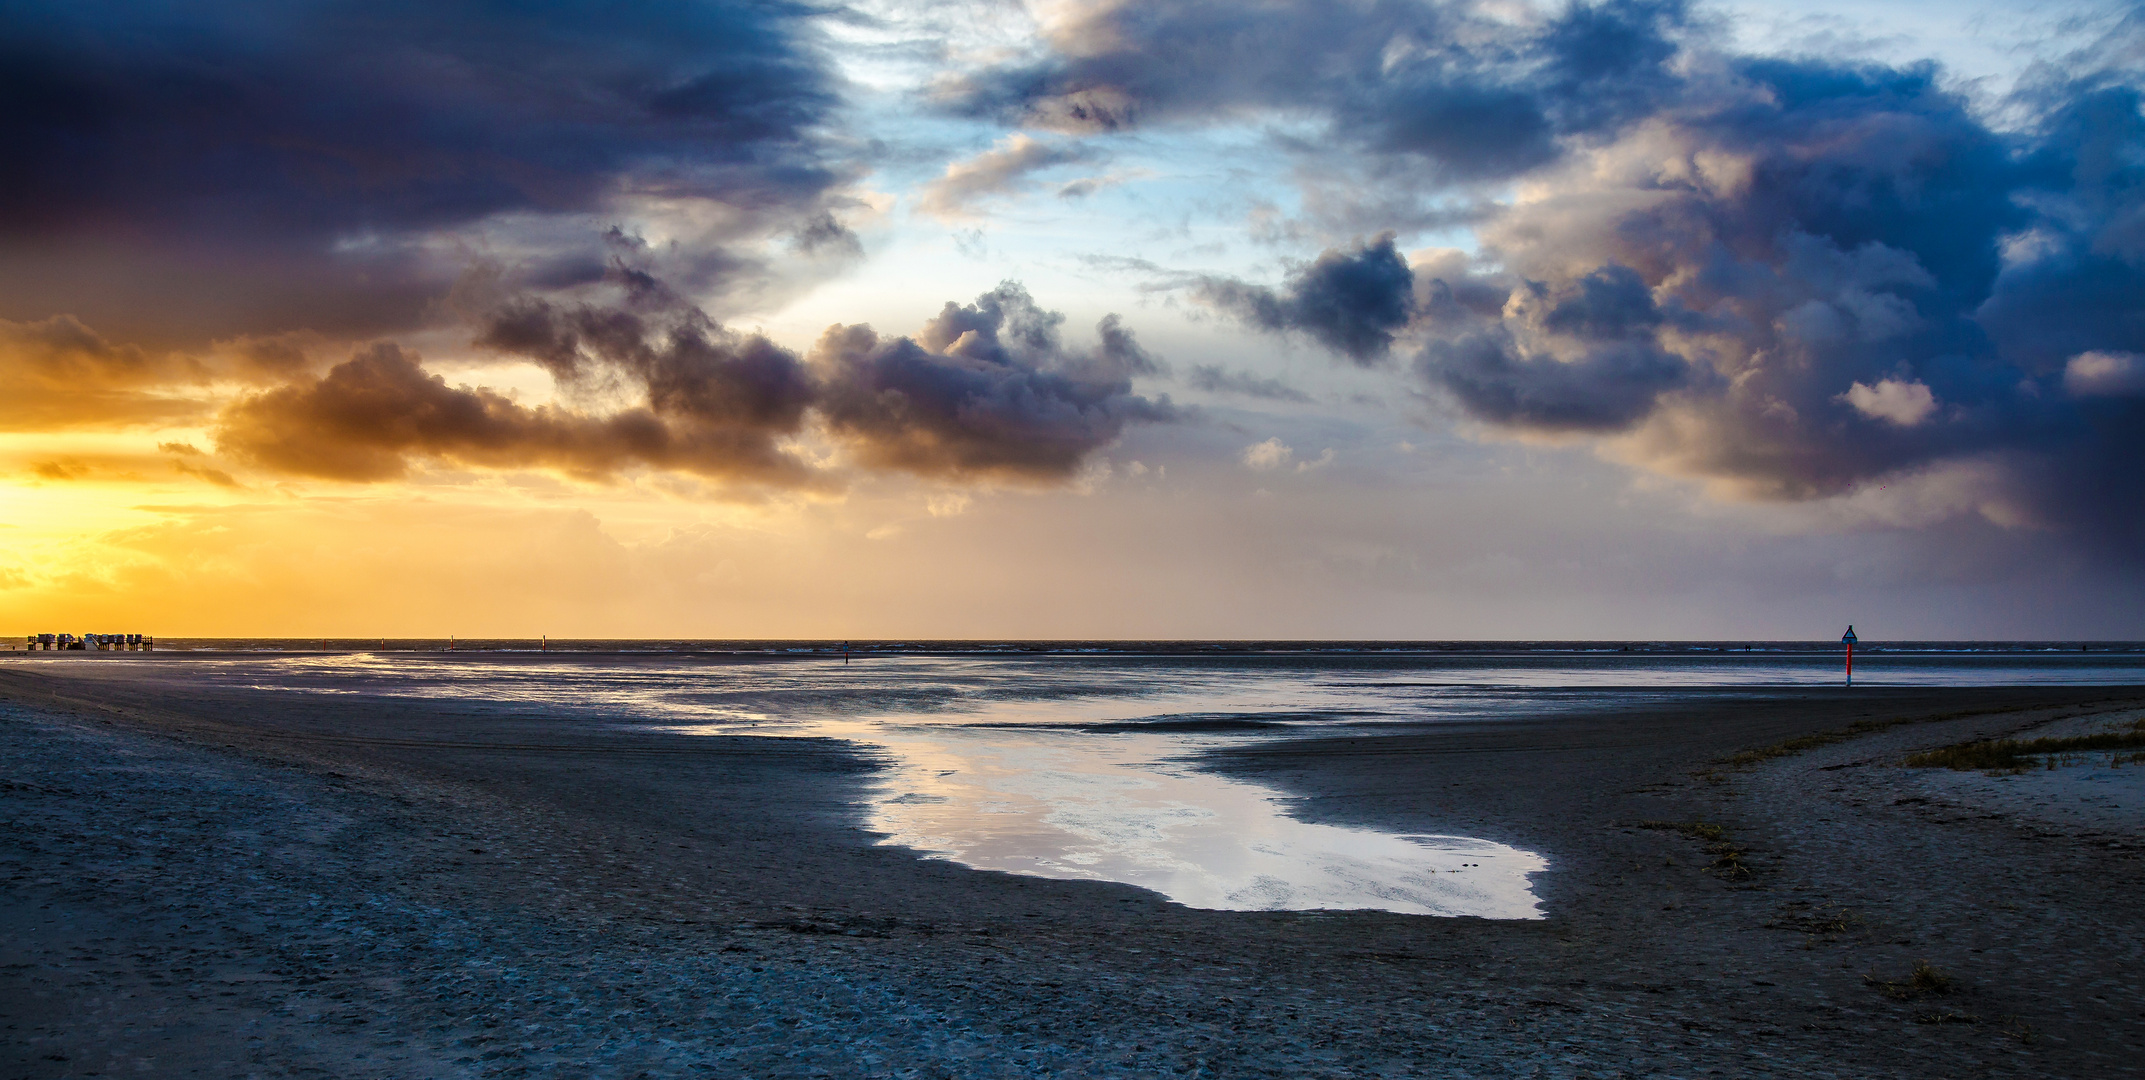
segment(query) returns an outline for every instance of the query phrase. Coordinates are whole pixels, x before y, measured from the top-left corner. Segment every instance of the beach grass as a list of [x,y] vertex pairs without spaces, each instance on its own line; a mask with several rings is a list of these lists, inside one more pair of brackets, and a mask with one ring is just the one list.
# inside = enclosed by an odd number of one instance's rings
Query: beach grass
[[1638,823],[1638,827],[1643,829],[1679,832],[1687,837],[1707,842],[1706,852],[1715,858],[1705,869],[1728,880],[1746,880],[1755,875],[1755,870],[1745,860],[1748,851],[1732,840],[1725,828],[1717,824],[1700,821],[1681,822],[1658,820],[1646,820]]
[[1897,1001],[1910,1001],[1930,996],[1948,995],[1959,988],[1958,980],[1924,960],[1918,962],[1904,978],[1889,980],[1870,974],[1864,976],[1865,983],[1885,996]]
[[2050,755],[2110,753],[2110,764],[2136,763],[2140,755],[2118,753],[2145,749],[2145,720],[2138,720],[2129,729],[2079,736],[1982,740],[1949,746],[1910,755],[1903,759],[1903,764],[1910,767],[2005,773],[2021,773],[2041,764]]
[[1968,709],[1928,715],[1858,721],[1845,727],[1789,739],[1763,747],[1739,751],[1722,760],[1721,764],[1738,769],[1751,767],[1771,760],[1792,756],[1866,735],[1905,725],[1938,722],[2003,711],[1999,709]]

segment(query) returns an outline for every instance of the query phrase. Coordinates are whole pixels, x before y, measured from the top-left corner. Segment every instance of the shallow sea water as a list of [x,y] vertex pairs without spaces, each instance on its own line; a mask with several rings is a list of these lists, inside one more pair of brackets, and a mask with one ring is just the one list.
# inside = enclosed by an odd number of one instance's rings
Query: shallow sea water
[[[1612,651],[1532,650],[1496,654],[1144,656],[873,655],[847,663],[828,655],[772,661],[654,653],[357,652],[292,655],[222,653],[189,660],[207,680],[266,689],[523,703],[566,718],[692,733],[841,738],[862,746],[884,763],[863,814],[884,842],[984,870],[1134,884],[1192,907],[1241,910],[1378,909],[1405,913],[1519,919],[1541,917],[1529,880],[1549,864],[1535,853],[1471,837],[1407,835],[1297,821],[1280,792],[1199,770],[1197,753],[1220,745],[1396,724],[1510,718],[1715,687],[1805,686],[1838,682],[1838,657],[1819,652],[1633,655]],[[1876,685],[1989,685],[2145,682],[2145,655],[1953,650],[1858,657],[1857,683]]]

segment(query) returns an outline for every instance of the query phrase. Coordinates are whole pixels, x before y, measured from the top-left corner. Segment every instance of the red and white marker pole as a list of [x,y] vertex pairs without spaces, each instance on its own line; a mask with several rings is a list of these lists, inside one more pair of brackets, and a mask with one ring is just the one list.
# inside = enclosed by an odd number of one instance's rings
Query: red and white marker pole
[[1841,639],[1846,647],[1846,685],[1851,687],[1852,683],[1853,650],[1858,639],[1851,624]]

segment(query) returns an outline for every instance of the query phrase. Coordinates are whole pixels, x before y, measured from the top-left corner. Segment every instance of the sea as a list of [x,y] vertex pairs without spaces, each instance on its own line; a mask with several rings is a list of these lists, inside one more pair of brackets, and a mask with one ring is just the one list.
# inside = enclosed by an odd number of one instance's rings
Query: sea
[[[1845,646],[1836,642],[1433,642],[817,641],[422,639],[165,639],[156,652],[187,654],[189,676],[225,686],[396,699],[471,699],[525,706],[551,718],[670,733],[842,739],[881,764],[856,810],[880,842],[987,871],[1135,884],[1192,907],[1249,910],[1376,909],[1417,915],[1540,918],[1533,880],[1550,866],[1541,854],[1472,836],[1407,834],[1305,821],[1292,816],[1285,793],[1201,768],[1201,752],[1261,740],[1455,721],[1481,722],[1719,692],[1840,685],[1847,681]],[[1855,686],[2145,685],[2145,642],[1863,642],[1854,655]],[[36,652],[20,660],[126,664],[139,654]]]

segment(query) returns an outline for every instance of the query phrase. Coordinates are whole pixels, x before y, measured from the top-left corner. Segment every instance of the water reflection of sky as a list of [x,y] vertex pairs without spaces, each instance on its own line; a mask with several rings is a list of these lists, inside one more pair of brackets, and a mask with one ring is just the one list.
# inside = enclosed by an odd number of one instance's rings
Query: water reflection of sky
[[[1538,918],[1528,878],[1547,864],[1527,851],[1464,837],[1408,836],[1297,821],[1272,789],[1199,771],[1197,752],[1217,745],[1364,725],[1494,719],[1717,688],[1821,686],[1839,680],[1834,658],[1824,656],[1544,654],[1384,657],[1085,658],[919,657],[731,663],[681,656],[348,653],[189,659],[187,668],[224,685],[393,697],[450,698],[541,708],[546,715],[689,732],[835,737],[871,747],[886,764],[866,811],[871,827],[893,843],[984,870],[1134,884],[1194,907],[1225,909],[1372,908],[1419,914]],[[1880,653],[1857,661],[1858,685],[1984,685],[2145,682],[2145,655]]]
[[[1301,822],[1286,815],[1274,790],[1196,770],[1182,758],[1226,736],[1128,730],[1091,731],[1070,723],[1009,725],[997,717],[979,724],[944,718],[928,724],[873,717],[830,722],[814,731],[880,747],[890,762],[869,812],[871,826],[895,843],[974,867],[1046,877],[1117,881],[1148,888],[1189,906],[1218,909],[1379,909],[1418,914],[1529,918],[1539,915],[1527,876],[1547,867],[1540,857],[1511,847],[1460,837],[1406,837],[1370,830]],[[1096,703],[1067,703],[1058,712],[1094,716]]]

